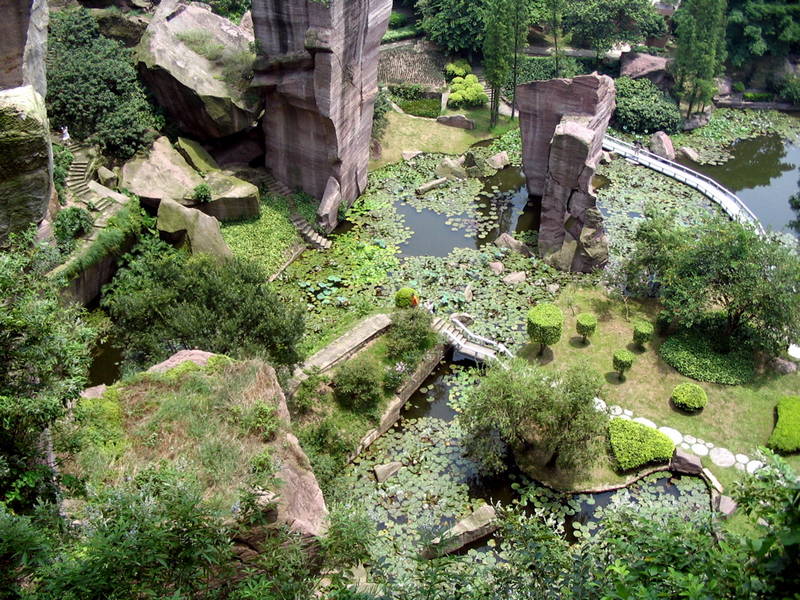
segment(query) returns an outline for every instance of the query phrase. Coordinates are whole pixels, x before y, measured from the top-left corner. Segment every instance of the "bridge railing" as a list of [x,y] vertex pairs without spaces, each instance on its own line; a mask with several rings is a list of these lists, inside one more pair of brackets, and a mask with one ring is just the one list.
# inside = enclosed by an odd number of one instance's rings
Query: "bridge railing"
[[761,235],[765,234],[765,230],[757,217],[735,194],[707,176],[682,165],[659,156],[649,151],[613,137],[606,134],[603,143],[604,147],[612,151],[618,152],[664,174],[693,187],[719,204],[728,215],[739,220],[744,220],[753,224]]
[[503,344],[477,334],[472,331],[458,319],[456,315],[451,315],[450,320],[469,338],[481,344],[496,348],[510,357],[514,356]]

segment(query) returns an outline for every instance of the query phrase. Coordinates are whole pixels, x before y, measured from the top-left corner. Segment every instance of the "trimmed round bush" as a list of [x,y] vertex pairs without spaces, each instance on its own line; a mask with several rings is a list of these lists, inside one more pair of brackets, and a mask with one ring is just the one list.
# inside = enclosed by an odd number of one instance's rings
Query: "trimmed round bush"
[[377,406],[381,400],[384,381],[384,370],[378,361],[370,357],[357,358],[357,357],[346,362],[338,369],[333,379],[334,395],[335,400],[343,407],[353,410],[366,412],[371,410]]
[[552,345],[558,342],[561,336],[563,327],[564,317],[563,313],[559,307],[552,303],[540,303],[529,310],[527,317],[527,330],[531,340],[540,344],[540,354],[543,353],[545,347]]
[[464,77],[455,77],[451,83],[451,94],[448,100],[448,106],[452,108],[478,108],[486,104],[489,99],[485,91],[483,86],[475,75],[469,74]]
[[684,383],[676,386],[673,391],[671,396],[671,400],[676,407],[691,412],[695,412],[703,409],[707,404],[708,400],[707,395],[704,389],[698,385],[693,383]]
[[640,321],[642,320],[634,322],[633,338],[634,344],[642,349],[647,342],[651,340],[654,334],[654,328],[653,324],[647,321]]
[[800,396],[787,396],[780,399],[776,407],[778,419],[775,427],[771,435],[767,444],[768,447],[780,453],[791,453],[800,451]]
[[408,287],[404,287],[397,291],[395,295],[395,306],[398,308],[407,308],[416,307],[419,303],[419,297],[417,292],[415,289]]
[[674,444],[669,437],[657,430],[636,422],[619,418],[614,418],[609,421],[608,429],[609,439],[613,455],[620,469],[626,471],[638,468],[653,463],[663,463],[669,461],[674,451]]
[[753,354],[742,348],[733,349],[725,355],[717,352],[712,345],[713,339],[705,332],[682,331],[669,337],[659,348],[659,354],[664,361],[683,375],[699,381],[731,385],[740,385],[748,383],[755,378],[755,364]]
[[620,380],[624,380],[624,373],[630,369],[636,357],[629,350],[617,350],[613,356],[613,367],[615,371],[617,371]]
[[588,313],[581,313],[577,316],[576,325],[576,330],[578,334],[582,336],[584,344],[586,343],[588,338],[592,336],[595,332],[597,327],[597,318],[594,314]]

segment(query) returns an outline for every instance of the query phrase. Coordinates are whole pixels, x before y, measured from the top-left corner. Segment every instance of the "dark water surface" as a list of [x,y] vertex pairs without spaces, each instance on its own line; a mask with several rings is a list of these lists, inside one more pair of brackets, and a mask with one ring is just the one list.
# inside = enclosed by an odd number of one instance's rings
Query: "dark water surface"
[[776,231],[789,232],[800,236],[800,225],[792,226],[800,217],[790,206],[789,197],[800,192],[800,145],[783,140],[777,136],[763,136],[738,142],[733,148],[733,158],[721,165],[698,165],[686,159],[680,160],[683,164],[712,178],[738,195],[766,227]]

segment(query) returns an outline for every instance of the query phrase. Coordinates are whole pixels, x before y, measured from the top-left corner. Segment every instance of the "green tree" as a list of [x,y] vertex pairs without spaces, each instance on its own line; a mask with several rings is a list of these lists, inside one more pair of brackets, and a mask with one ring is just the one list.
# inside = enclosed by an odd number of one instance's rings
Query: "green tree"
[[484,16],[485,0],[417,0],[416,9],[421,16],[421,26],[429,39],[437,44],[445,51],[452,54],[466,53],[472,57],[481,53],[485,29]]
[[50,464],[43,455],[48,445],[43,433],[63,414],[66,403],[75,399],[84,388],[91,356],[90,345],[94,337],[94,330],[85,323],[83,308],[62,304],[58,288],[46,274],[53,265],[49,247],[32,244],[34,231],[25,236],[11,238],[11,247],[0,253],[0,385],[0,501],[15,511],[26,511],[39,499],[53,497],[55,491]]
[[582,364],[561,373],[555,381],[540,369],[521,359],[503,365],[497,364],[490,367],[478,386],[471,391],[461,422],[468,436],[467,446],[490,473],[503,469],[503,459],[508,446],[516,452],[533,452],[538,462],[569,470],[578,470],[589,466],[598,455],[607,418],[594,408],[594,399],[602,386],[599,374]]
[[716,91],[715,77],[720,74],[726,56],[725,47],[725,13],[727,0],[685,0],[675,14],[677,49],[673,70],[676,78],[676,90],[682,100],[687,103],[687,117],[691,115],[695,106],[700,104],[704,107],[711,99]]
[[553,38],[554,47],[552,55],[555,63],[555,77],[562,77],[562,55],[563,51],[559,46],[559,41],[563,34],[562,29],[565,12],[568,6],[568,0],[532,0],[531,11],[531,18],[534,22],[546,24]]
[[492,89],[490,109],[490,127],[494,127],[497,123],[499,112],[501,89],[511,74],[513,58],[516,56],[512,15],[514,0],[486,0],[484,20],[486,28],[483,41],[484,69],[485,76]]
[[624,373],[630,369],[635,359],[634,355],[629,350],[618,350],[613,355],[612,360],[613,368],[617,371],[620,382],[624,380]]
[[147,238],[132,253],[124,257],[124,266],[105,289],[102,304],[118,327],[126,352],[126,359],[142,364],[156,362],[181,349],[200,348],[207,351],[236,356],[262,356],[279,365],[295,364],[299,358],[296,347],[305,327],[302,310],[280,299],[267,283],[268,275],[257,263],[246,260],[223,262],[204,254],[192,255],[173,249],[155,239]]
[[641,40],[645,33],[645,29],[650,27],[656,15],[650,0],[571,0],[564,20],[565,28],[595,51],[598,63],[602,53],[609,50],[615,44],[621,42],[633,43]]
[[563,312],[556,304],[546,303],[541,303],[529,310],[527,317],[527,330],[531,340],[540,344],[540,349],[539,356],[543,354],[545,347],[552,345],[558,342],[561,336],[563,327],[564,317]]
[[728,0],[729,10],[727,22],[727,47],[731,62],[739,68],[752,60],[764,56],[782,57],[791,53],[800,51],[800,4],[794,0]]

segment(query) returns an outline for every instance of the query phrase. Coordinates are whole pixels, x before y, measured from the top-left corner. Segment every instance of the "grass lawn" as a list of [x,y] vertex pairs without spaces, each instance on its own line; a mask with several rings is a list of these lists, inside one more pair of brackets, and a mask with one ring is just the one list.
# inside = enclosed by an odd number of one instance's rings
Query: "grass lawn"
[[[629,321],[622,302],[609,299],[599,290],[575,289],[561,295],[558,301],[565,312],[564,333],[560,341],[540,358],[538,343],[524,348],[523,355],[550,368],[557,368],[583,360],[604,375],[606,382],[602,395],[609,404],[617,404],[653,421],[660,426],[668,426],[723,447],[752,456],[754,449],[766,443],[774,425],[774,410],[779,397],[800,390],[800,374],[782,376],[772,373],[761,373],[750,385],[730,386],[697,382],[706,390],[710,402],[700,414],[689,415],[672,408],[669,398],[676,384],[693,381],[683,376],[661,360],[656,351],[663,339],[656,337],[644,351],[635,349],[632,343],[633,319],[644,318],[653,321],[658,310],[656,302],[642,303],[629,302]],[[598,330],[587,346],[575,332],[576,315],[581,312],[591,312],[598,316]],[[636,359],[624,382],[620,382],[612,367],[612,352],[626,348],[634,352]],[[741,473],[733,468],[719,468],[705,456],[702,461],[726,487]],[[800,455],[788,456],[788,463],[796,470],[800,470]]]
[[371,171],[386,165],[402,160],[402,151],[415,150],[426,152],[453,154],[461,154],[478,141],[495,137],[502,134],[513,126],[509,118],[501,116],[499,126],[489,131],[489,111],[485,108],[477,110],[455,111],[446,111],[446,114],[465,114],[476,121],[476,129],[470,131],[439,124],[432,120],[413,117],[391,111],[387,113],[388,125],[381,141],[382,155],[379,160],[371,161],[369,167]]

